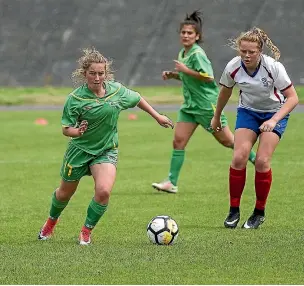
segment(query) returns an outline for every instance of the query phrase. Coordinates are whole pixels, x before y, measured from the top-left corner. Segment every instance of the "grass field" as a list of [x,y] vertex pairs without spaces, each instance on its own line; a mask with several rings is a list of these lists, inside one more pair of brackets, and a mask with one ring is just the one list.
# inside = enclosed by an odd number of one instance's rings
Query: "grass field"
[[[175,195],[155,192],[150,186],[153,181],[160,180],[167,176],[173,130],[162,129],[143,112],[138,113],[138,121],[128,121],[128,112],[122,113],[119,124],[120,138],[120,158],[117,178],[108,210],[94,231],[92,245],[88,247],[77,246],[77,237],[84,220],[87,207],[93,194],[93,178],[84,177],[77,192],[64,212],[52,240],[43,242],[37,240],[37,233],[48,215],[51,195],[59,181],[59,170],[68,139],[61,135],[60,112],[56,111],[0,112],[1,127],[0,171],[1,193],[0,208],[1,220],[0,250],[1,254],[0,273],[0,284],[277,284],[303,284],[304,279],[303,264],[304,251],[303,244],[303,148],[304,134],[298,130],[303,126],[303,115],[298,113],[291,117],[287,131],[273,158],[273,172],[274,180],[266,214],[267,220],[259,230],[244,230],[239,227],[233,231],[223,228],[223,221],[228,210],[228,170],[232,152],[216,144],[211,136],[198,129],[187,149],[186,159],[179,183],[179,193]],[[175,245],[167,247],[150,244],[146,235],[146,225],[153,216],[161,214],[171,215],[179,224],[180,234]],[[241,208],[242,222],[250,215],[254,205],[254,192],[253,188],[254,172],[253,166],[249,165],[246,185]],[[44,116],[50,123],[46,126],[34,125],[34,119]],[[232,126],[235,115],[227,113]],[[176,113],[170,113],[171,118],[176,118]]]
[[[22,87],[18,88],[12,87],[0,87],[0,105],[19,105],[23,104],[34,105],[61,105],[65,102],[66,97],[71,91],[73,87],[59,87],[47,86],[45,87]],[[165,86],[149,87],[134,87],[134,89],[138,91],[153,104],[174,104],[181,103],[183,99],[181,94],[181,90],[180,86],[175,86],[163,85]],[[301,103],[304,104],[304,86],[297,86],[296,89]],[[230,103],[234,103],[238,101],[238,91],[234,88],[233,94],[230,100]]]

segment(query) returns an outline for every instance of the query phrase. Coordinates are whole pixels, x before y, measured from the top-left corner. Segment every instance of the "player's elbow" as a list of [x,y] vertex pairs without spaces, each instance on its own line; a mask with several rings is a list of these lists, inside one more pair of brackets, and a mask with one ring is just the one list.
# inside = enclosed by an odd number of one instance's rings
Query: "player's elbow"
[[299,103],[299,98],[297,94],[296,93],[295,97],[294,101],[295,99],[295,104],[298,105]]
[[62,129],[62,134],[65,136],[69,136],[68,133],[68,131],[69,127],[67,127],[63,126]]
[[200,80],[204,82],[209,83],[214,81],[214,78],[212,77],[206,76],[202,76],[204,75],[200,74]]
[[214,78],[212,78],[208,77],[210,78],[205,78],[205,82],[209,83],[214,81]]

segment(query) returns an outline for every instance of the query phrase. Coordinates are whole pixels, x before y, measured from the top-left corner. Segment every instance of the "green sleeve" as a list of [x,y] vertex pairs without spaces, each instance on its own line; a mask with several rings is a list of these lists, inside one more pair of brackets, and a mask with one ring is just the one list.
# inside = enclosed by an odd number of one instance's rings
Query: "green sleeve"
[[203,76],[208,77],[214,78],[214,76],[212,66],[210,60],[200,52],[196,52],[198,53],[194,53],[191,57],[192,57],[192,68],[196,71],[200,73],[202,73]]
[[79,114],[79,109],[78,100],[73,97],[74,96],[69,95],[64,105],[61,122],[62,126],[72,127],[76,126],[80,113]]
[[120,105],[122,110],[135,107],[139,102],[141,98],[140,94],[137,92],[127,88],[126,87],[122,85],[121,88]]

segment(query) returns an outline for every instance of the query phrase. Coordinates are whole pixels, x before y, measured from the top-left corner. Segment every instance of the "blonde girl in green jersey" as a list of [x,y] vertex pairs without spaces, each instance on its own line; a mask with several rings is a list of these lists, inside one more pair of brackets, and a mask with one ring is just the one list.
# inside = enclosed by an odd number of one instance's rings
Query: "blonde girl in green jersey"
[[[214,132],[211,127],[211,121],[213,117],[219,91],[218,87],[214,78],[212,66],[205,52],[199,44],[202,40],[202,20],[200,11],[194,11],[191,15],[187,15],[183,22],[180,25],[180,40],[183,47],[179,53],[178,58],[175,62],[175,71],[165,71],[161,74],[164,80],[173,79],[180,80],[182,83],[184,102],[179,111],[173,142],[173,149],[168,179],[161,182],[151,184],[155,189],[170,193],[175,193],[178,191],[177,182],[185,157],[185,149],[189,140],[198,126],[201,125],[206,131],[210,132],[219,143],[228,148],[233,148],[234,141],[234,137],[228,125],[226,116],[222,113],[221,118],[222,128],[219,132]],[[252,163],[255,159],[255,154],[252,150],[249,159]]]
[[164,115],[158,113],[136,92],[127,88],[120,83],[114,80],[110,62],[98,51],[93,48],[83,50],[83,56],[78,60],[79,68],[73,73],[73,77],[80,86],[70,93],[64,106],[61,123],[63,135],[71,137],[62,163],[61,174],[62,179],[60,185],[52,195],[51,205],[49,217],[39,232],[38,239],[43,240],[50,238],[60,215],[75,192],[81,178],[86,175],[92,175],[95,183],[94,196],[89,204],[85,221],[79,236],[79,244],[88,246],[91,242],[91,232],[107,208],[110,196],[115,180],[118,155],[118,144],[117,123],[120,111],[137,106],[148,113],[163,127],[173,127],[172,121]]

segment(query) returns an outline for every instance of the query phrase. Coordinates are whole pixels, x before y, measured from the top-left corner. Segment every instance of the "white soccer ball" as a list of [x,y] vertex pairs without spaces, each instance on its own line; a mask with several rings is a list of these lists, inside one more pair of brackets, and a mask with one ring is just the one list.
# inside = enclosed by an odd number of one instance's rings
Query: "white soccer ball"
[[155,244],[162,245],[168,245],[173,244],[176,240],[178,236],[179,231],[178,226],[175,220],[169,216],[165,215],[160,215],[155,217],[154,217],[149,223],[147,227],[147,234],[150,241]]

